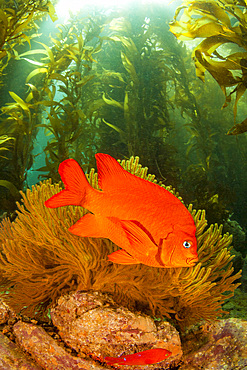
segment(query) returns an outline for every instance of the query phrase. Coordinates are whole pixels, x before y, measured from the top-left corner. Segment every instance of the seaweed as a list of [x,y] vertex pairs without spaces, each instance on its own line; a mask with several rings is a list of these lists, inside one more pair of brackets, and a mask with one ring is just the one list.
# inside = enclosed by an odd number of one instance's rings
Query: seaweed
[[[32,156],[33,140],[37,131],[35,124],[37,123],[38,109],[24,100],[14,92],[9,92],[15,103],[11,103],[1,107],[0,135],[2,139],[0,143],[1,147],[1,152],[5,150],[5,155],[1,157],[1,172],[0,176],[1,196],[1,209],[15,210],[15,200],[20,199],[19,190],[26,188],[26,174],[32,163]],[[6,81],[5,75],[8,75],[8,67],[18,60],[18,51],[23,47],[27,45],[31,48],[31,40],[38,36],[37,32],[38,28],[38,22],[42,20],[45,15],[49,15],[54,22],[56,18],[54,7],[50,1],[33,0],[15,1],[11,0],[0,4],[0,86],[2,87]],[[3,146],[3,142],[11,145]],[[3,93],[1,93],[1,98],[3,97]]]
[[[117,18],[113,15],[105,17],[101,14],[94,14],[93,20],[90,16],[80,23],[80,16],[72,16],[66,25],[58,26],[59,32],[51,38],[51,46],[41,43],[42,49],[33,49],[18,55],[19,60],[25,60],[37,66],[27,77],[27,84],[31,81],[41,94],[38,103],[47,111],[47,121],[42,123],[47,133],[52,135],[46,148],[46,166],[40,170],[48,171],[48,177],[54,177],[57,166],[64,158],[70,156],[88,165],[93,163],[93,156],[98,151],[108,151],[112,154],[128,157],[135,153],[140,154],[149,166],[162,174],[168,167],[171,178],[176,179],[178,171],[175,162],[175,149],[169,142],[168,137],[174,126],[169,117],[169,109],[172,105],[168,96],[171,82],[175,75],[168,66],[169,50],[162,51],[162,46],[169,48],[169,42],[163,38],[162,45],[155,31],[155,19],[148,23],[144,16],[140,21],[140,27],[134,31],[137,33],[130,37],[130,32],[135,30],[125,16]],[[163,32],[169,35],[166,24]],[[29,59],[34,56],[40,60]]]
[[[225,95],[224,109],[230,102],[233,94],[236,96],[233,110],[234,114],[234,126],[228,130],[227,135],[237,135],[247,131],[247,118],[240,123],[236,124],[237,111],[237,107],[239,100],[245,92],[247,87],[247,75],[246,71],[247,63],[247,46],[245,38],[246,32],[246,4],[244,0],[230,1],[212,1],[198,0],[194,1],[184,1],[182,5],[177,8],[173,21],[170,25],[171,32],[180,40],[186,40],[198,38],[204,38],[194,49],[192,55],[195,65],[197,75],[203,82],[205,79],[205,71],[208,71],[217,82]],[[181,11],[183,13],[180,17]]]
[[17,51],[16,49],[26,42],[31,46],[30,40],[36,36],[33,32],[30,36],[28,31],[35,29],[36,31],[38,27],[35,21],[42,18],[45,14],[49,14],[52,20],[56,20],[55,10],[50,0],[45,1],[41,0],[22,0],[21,2],[17,0],[11,0],[0,5],[0,78],[1,78],[4,70],[7,66],[10,59],[15,58]]
[[[176,182],[178,177],[175,155],[175,148],[170,142],[169,138],[174,128],[174,124],[170,118],[169,110],[173,109],[170,92],[175,76],[171,61],[171,45],[173,40],[169,38],[166,22],[160,22],[161,30],[156,26],[157,20],[154,14],[148,19],[143,13],[139,14],[134,12],[132,17],[123,16],[118,18],[114,18],[109,25],[109,34],[106,38],[106,44],[103,51],[99,56],[99,61],[103,67],[102,80],[109,83],[103,85],[104,91],[102,96],[106,107],[102,107],[100,133],[103,140],[99,150],[104,151],[106,147],[110,149],[112,155],[117,156],[122,155],[128,157],[137,153],[147,164],[151,170],[157,172],[162,177],[164,173],[169,174],[170,180]],[[168,37],[159,37],[163,32]],[[109,60],[110,55],[114,55],[114,59]]]
[[9,92],[15,103],[10,103],[2,107],[1,109],[3,117],[1,121],[1,130],[0,132],[5,133],[6,140],[10,140],[12,144],[5,158],[5,165],[1,170],[4,175],[4,180],[0,182],[0,185],[10,190],[11,194],[15,195],[13,200],[15,201],[19,199],[19,195],[18,191],[26,189],[26,183],[27,171],[31,168],[33,161],[33,157],[32,153],[33,145],[37,132],[37,124],[40,117],[39,108],[36,104],[28,103],[21,98],[14,92]]
[[[76,27],[76,22],[72,25],[59,25],[56,39],[51,36],[52,47],[40,42],[41,48],[28,51],[19,55],[18,57],[38,66],[27,75],[26,83],[32,80],[32,84],[39,92],[39,96],[35,104],[42,107],[44,120],[37,127],[45,129],[45,133],[49,138],[47,145],[44,149],[46,156],[46,165],[38,170],[48,172],[45,176],[55,178],[58,165],[64,158],[73,157],[79,161],[90,162],[96,150],[97,136],[96,124],[95,120],[92,116],[94,110],[101,105],[103,105],[103,101],[98,105],[91,93],[95,86],[95,80],[96,74],[92,66],[95,61],[93,58],[94,53],[99,52],[102,42],[99,38],[94,46],[87,45],[88,33],[92,32],[90,25],[92,23],[89,19],[89,24],[85,22],[84,27],[88,26],[88,32],[84,36],[84,31]],[[28,59],[33,55],[37,56],[42,55],[41,60]],[[93,105],[93,111],[90,110]]]
[[26,68],[26,83],[21,92],[12,89],[11,95],[15,101],[2,107],[2,115],[0,135],[14,137],[8,151],[3,152],[6,159],[0,157],[2,165],[0,178],[15,184],[17,190],[26,189],[26,176],[35,160],[32,150],[38,130],[43,130],[47,138],[47,144],[44,149],[46,164],[39,169],[41,178],[51,178],[55,181],[59,180],[57,170],[59,163],[68,157],[76,159],[86,170],[94,166],[94,153],[104,152],[118,158],[128,158],[132,155],[138,155],[159,178],[167,180],[179,189],[187,203],[193,202],[197,208],[206,209],[210,222],[223,222],[232,211],[240,211],[233,202],[234,194],[244,191],[232,186],[233,175],[241,181],[232,157],[242,167],[241,155],[244,156],[245,146],[244,137],[240,138],[242,154],[236,151],[230,154],[227,148],[229,138],[222,135],[228,129],[234,114],[229,114],[229,107],[219,113],[217,106],[222,103],[217,96],[218,85],[207,73],[205,86],[193,73],[194,67],[190,59],[190,51],[178,42],[168,29],[166,8],[151,5],[146,8],[134,7],[131,16],[122,10],[117,12],[93,11],[86,13],[71,14],[67,23],[57,26],[57,30],[46,38],[41,35],[38,43],[31,38],[36,35],[36,28],[31,29],[28,34],[31,39],[31,48],[22,50],[16,45],[11,63],[22,63]]

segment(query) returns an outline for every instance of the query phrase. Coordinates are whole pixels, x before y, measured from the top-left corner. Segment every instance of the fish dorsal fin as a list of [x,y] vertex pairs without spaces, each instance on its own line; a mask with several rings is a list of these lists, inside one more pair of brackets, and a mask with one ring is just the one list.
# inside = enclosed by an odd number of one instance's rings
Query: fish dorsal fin
[[96,157],[98,173],[98,183],[100,188],[104,191],[111,191],[124,187],[130,189],[134,187],[139,186],[145,187],[145,185],[152,187],[154,184],[136,176],[132,174],[127,171],[121,166],[119,162],[109,155],[101,153],[98,153],[94,156]]
[[179,199],[175,197],[172,193],[157,184],[142,178],[130,173],[126,170],[113,158],[109,154],[98,153],[94,156],[96,157],[98,172],[98,184],[101,189],[105,192],[122,194],[124,190],[124,192],[135,194],[145,196],[145,201],[150,203],[155,201],[160,203],[165,202],[167,208],[169,204],[173,207],[178,204],[181,208],[181,203]]
[[117,184],[119,183],[123,184],[124,183],[129,182],[128,179],[130,174],[125,170],[122,167],[114,158],[107,154],[99,153],[98,153],[94,156],[96,157],[98,174],[98,182],[99,186],[102,190],[109,191],[116,189]]

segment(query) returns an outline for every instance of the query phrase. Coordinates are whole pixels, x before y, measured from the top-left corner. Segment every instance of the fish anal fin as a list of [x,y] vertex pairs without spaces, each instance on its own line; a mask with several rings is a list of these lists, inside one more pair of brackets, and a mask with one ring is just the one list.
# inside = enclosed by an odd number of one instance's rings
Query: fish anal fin
[[134,264],[139,264],[140,262],[138,261],[132,256],[124,250],[122,249],[121,249],[114,252],[109,255],[108,254],[108,259],[113,262],[119,264],[123,264],[127,265]]

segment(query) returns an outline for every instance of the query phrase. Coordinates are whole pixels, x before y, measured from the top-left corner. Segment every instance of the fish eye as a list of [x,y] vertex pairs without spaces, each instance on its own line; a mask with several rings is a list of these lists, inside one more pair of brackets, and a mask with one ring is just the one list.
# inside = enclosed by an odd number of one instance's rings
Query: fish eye
[[188,248],[189,248],[193,245],[192,244],[190,241],[184,241],[183,243],[183,247]]

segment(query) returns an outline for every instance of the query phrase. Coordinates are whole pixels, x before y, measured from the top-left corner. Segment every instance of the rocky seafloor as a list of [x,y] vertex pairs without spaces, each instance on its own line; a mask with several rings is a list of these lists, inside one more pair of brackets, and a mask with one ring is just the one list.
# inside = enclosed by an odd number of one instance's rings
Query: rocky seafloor
[[[51,311],[51,324],[38,323],[37,321],[16,315],[2,300],[0,304],[0,370],[64,370],[69,369],[73,370],[128,369],[141,369],[218,370],[242,370],[247,369],[247,321],[243,319],[242,310],[246,312],[247,300],[247,295],[237,290],[235,297],[225,304],[233,313],[237,306],[237,302],[242,304],[237,312],[237,317],[226,318],[192,327],[181,336],[177,330],[168,322],[156,322],[149,316],[131,312],[125,308],[117,306],[110,297],[96,292],[92,293],[78,292],[61,297],[56,305]],[[153,348],[164,348],[172,352],[171,356],[158,363],[150,365],[109,365],[103,358],[107,356],[119,357]]]

